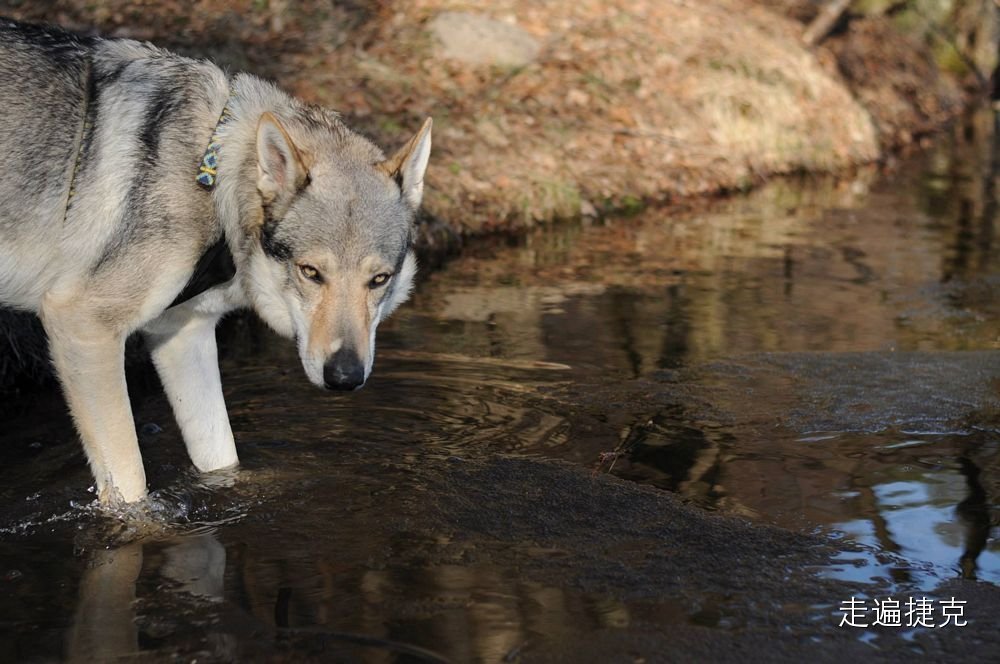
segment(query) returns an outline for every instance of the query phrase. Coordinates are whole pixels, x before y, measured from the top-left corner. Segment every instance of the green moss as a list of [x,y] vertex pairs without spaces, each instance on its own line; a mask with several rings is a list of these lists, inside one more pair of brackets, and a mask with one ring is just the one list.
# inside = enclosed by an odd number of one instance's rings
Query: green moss
[[957,76],[963,76],[970,73],[968,65],[966,61],[957,50],[953,44],[938,40],[934,45],[932,52],[936,63],[941,70],[948,72]]
[[643,210],[645,206],[641,198],[633,195],[627,194],[620,199],[618,206],[623,214],[628,215],[632,215],[637,214]]
[[894,0],[854,0],[851,5],[850,10],[857,13],[867,15],[881,15],[895,4]]
[[390,134],[400,133],[403,129],[402,125],[397,121],[395,119],[386,117],[379,120],[378,126],[380,131]]
[[575,183],[567,181],[539,178],[534,181],[533,186],[520,197],[517,206],[524,225],[533,225],[534,222],[573,218],[580,215],[582,200],[581,194]]
[[926,20],[916,12],[911,10],[904,10],[893,15],[892,22],[899,31],[906,34],[919,36],[925,34],[927,27]]

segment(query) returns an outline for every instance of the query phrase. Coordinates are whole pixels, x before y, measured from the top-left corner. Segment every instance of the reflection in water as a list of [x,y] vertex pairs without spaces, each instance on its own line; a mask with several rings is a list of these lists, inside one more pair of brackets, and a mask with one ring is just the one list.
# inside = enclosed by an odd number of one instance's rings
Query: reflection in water
[[204,533],[197,535],[180,538],[163,550],[164,561],[160,571],[163,576],[177,583],[180,591],[199,597],[210,599],[222,599],[226,561],[226,551],[216,538],[210,534]]
[[[91,552],[80,580],[76,608],[69,635],[66,654],[69,661],[80,662],[108,661],[140,655],[140,630],[136,613],[137,585],[145,564],[150,566],[144,555],[144,543],[132,542],[119,547],[108,549],[98,548]],[[154,562],[159,564],[157,572],[172,590],[208,600],[218,601],[223,598],[226,551],[212,534],[204,533],[180,537],[168,542],[155,544]],[[226,640],[217,635],[214,640],[222,644]]]
[[[882,447],[875,445],[875,457],[859,450],[856,457],[865,464],[854,472],[856,495],[843,497],[853,503],[854,522],[825,521],[847,532],[855,532],[857,540],[875,546],[878,550],[899,554],[903,557],[887,567],[888,576],[898,582],[912,582],[927,587],[936,579],[952,576],[985,579],[1000,584],[1000,547],[990,539],[991,528],[997,524],[990,516],[995,510],[998,490],[995,478],[989,490],[981,480],[981,464],[994,479],[1000,459],[993,434],[972,433],[959,436],[900,436],[909,439]],[[850,447],[871,449],[874,436],[867,436],[854,441]],[[922,569],[911,573],[908,568],[915,565]],[[899,448],[897,453],[890,453],[888,448]],[[857,515],[867,515],[869,519],[857,519]]]
[[[227,562],[227,551],[214,534],[203,533],[159,541],[133,542],[117,548],[93,550],[81,577],[75,611],[65,648],[68,661],[91,662],[133,658],[158,641],[176,638],[197,638],[203,656],[224,661],[239,661],[254,655],[239,644],[241,633],[259,630],[285,641],[331,653],[362,655],[367,662],[395,661],[394,656],[407,656],[416,661],[502,661],[534,638],[566,639],[585,626],[619,628],[630,624],[629,609],[611,598],[574,596],[556,588],[518,579],[505,570],[444,564],[424,570],[368,570],[355,577],[328,558],[276,559],[240,555]],[[411,619],[385,625],[385,605],[414,600]],[[226,588],[226,577],[235,582],[235,588]]]
[[135,620],[135,587],[143,562],[141,544],[132,544],[116,549],[95,551],[80,581],[79,598],[67,649],[67,659],[74,662],[106,661],[138,654],[138,632]]
[[[175,426],[155,382],[130,381],[148,478],[191,503],[166,527],[190,535],[141,541],[112,550],[95,547],[82,570],[65,531],[82,519],[66,505],[88,502],[87,471],[61,402],[23,403],[11,409],[0,443],[0,567],[12,591],[0,596],[4,615],[19,616],[0,637],[0,654],[22,659],[98,659],[177,651],[240,661],[259,643],[320,659],[500,661],[544,643],[562,643],[587,630],[616,630],[641,622],[733,628],[722,599],[704,596],[639,605],[521,578],[517,564],[485,556],[448,529],[427,529],[406,510],[430,490],[425,469],[507,454],[557,458],[590,468],[611,451],[603,471],[677,493],[702,506],[802,529],[822,528],[866,547],[843,555],[830,576],[924,590],[957,575],[1000,584],[1000,542],[994,537],[1000,496],[1000,424],[995,379],[1000,373],[996,319],[1000,316],[993,115],[973,116],[951,141],[887,177],[865,170],[851,180],[778,181],[746,197],[663,219],[661,214],[540,231],[509,247],[474,246],[471,256],[425,278],[410,305],[383,326],[376,370],[367,389],[352,395],[325,395],[302,380],[295,349],[246,319],[230,319],[219,332],[226,395],[244,466],[237,473],[208,482],[191,478]],[[533,560],[558,560],[562,551],[523,541],[518,554]],[[76,606],[65,605],[65,588],[80,588]]]
[[[882,459],[874,472],[866,473],[872,484],[855,483],[855,491],[844,492],[842,498],[856,504],[855,514],[872,516],[830,523],[856,541],[871,547],[875,554],[869,559],[846,556],[854,566],[836,570],[833,577],[907,584],[929,588],[937,578],[952,576],[1000,583],[1000,547],[990,540],[991,525],[990,514],[996,503],[978,480],[981,470],[969,456],[941,456],[937,450],[951,448],[959,455],[968,443],[942,440],[910,440],[908,445],[897,444],[901,452],[893,464]],[[994,443],[989,464],[995,468],[998,462]]]
[[991,529],[989,496],[979,480],[980,470],[972,460],[967,457],[959,457],[960,472],[966,479],[969,495],[957,505],[956,511],[965,530],[964,538],[964,550],[960,559],[962,578],[976,579],[977,559],[986,549]]
[[[968,117],[955,131],[955,138],[886,181],[867,171],[848,183],[831,181],[806,188],[783,182],[716,210],[670,219],[619,220],[582,231],[541,232],[526,239],[520,250],[501,249],[450,266],[423,285],[412,308],[390,327],[391,343],[424,348],[453,348],[466,355],[542,359],[571,365],[574,388],[536,387],[576,413],[559,427],[570,443],[546,451],[611,470],[617,475],[681,493],[703,505],[803,528],[819,525],[841,531],[895,559],[863,573],[895,584],[930,584],[959,572],[1000,583],[1000,561],[989,518],[1000,494],[994,445],[996,393],[989,387],[1000,366],[993,353],[953,356],[945,352],[997,349],[998,284],[995,115],[987,112]],[[691,390],[681,399],[666,399],[657,390]],[[749,359],[762,351],[788,360]],[[922,436],[909,450],[911,429]],[[522,397],[520,407],[540,408]]]

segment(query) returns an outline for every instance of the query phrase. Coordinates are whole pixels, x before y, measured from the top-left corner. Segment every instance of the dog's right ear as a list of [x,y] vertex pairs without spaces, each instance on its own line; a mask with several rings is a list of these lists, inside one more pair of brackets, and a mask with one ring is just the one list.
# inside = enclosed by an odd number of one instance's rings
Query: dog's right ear
[[269,204],[282,196],[292,194],[302,186],[308,176],[308,172],[299,152],[287,132],[274,115],[265,111],[258,122],[256,143],[257,153],[258,178],[257,185],[265,205]]
[[431,138],[432,118],[427,118],[419,131],[408,142],[391,157],[375,166],[394,180],[399,184],[404,199],[414,210],[419,207],[422,198],[424,174],[428,163],[431,149]]

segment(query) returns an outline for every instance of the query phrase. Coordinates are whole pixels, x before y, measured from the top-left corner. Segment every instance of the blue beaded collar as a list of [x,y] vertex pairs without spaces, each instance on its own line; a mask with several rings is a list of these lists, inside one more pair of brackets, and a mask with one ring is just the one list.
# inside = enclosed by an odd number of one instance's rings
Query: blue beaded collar
[[196,180],[204,189],[211,190],[216,183],[219,158],[219,151],[222,147],[219,135],[223,127],[232,117],[230,106],[233,96],[233,92],[231,88],[229,98],[221,113],[215,129],[201,161]]

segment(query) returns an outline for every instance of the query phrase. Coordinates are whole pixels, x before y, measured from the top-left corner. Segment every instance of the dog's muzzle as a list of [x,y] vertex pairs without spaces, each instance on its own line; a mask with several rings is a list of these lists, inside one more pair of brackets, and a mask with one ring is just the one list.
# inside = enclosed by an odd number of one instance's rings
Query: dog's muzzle
[[340,348],[324,365],[323,373],[325,388],[333,390],[356,390],[365,383],[365,366],[356,352],[350,349]]

